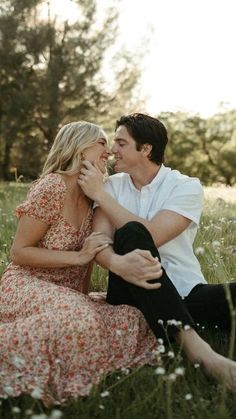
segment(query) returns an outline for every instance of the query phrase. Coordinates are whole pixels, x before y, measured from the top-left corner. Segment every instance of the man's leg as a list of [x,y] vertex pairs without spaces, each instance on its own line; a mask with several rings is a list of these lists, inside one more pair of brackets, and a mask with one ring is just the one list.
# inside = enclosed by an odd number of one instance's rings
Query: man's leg
[[[107,301],[112,304],[127,304],[135,306],[141,310],[157,338],[159,337],[166,338],[163,328],[158,323],[158,319],[162,319],[165,327],[167,320],[172,319],[182,320],[182,324],[190,324],[190,328],[180,330],[174,326],[168,327],[168,335],[171,334],[182,347],[187,356],[192,363],[199,363],[208,375],[219,380],[223,380],[228,388],[235,391],[236,387],[236,363],[233,361],[222,356],[214,351],[196,332],[193,327],[193,322],[185,304],[164,272],[161,279],[162,285],[160,289],[156,290],[146,290],[142,288],[134,286],[111,272],[109,276],[109,283]],[[114,242],[114,251],[119,254],[124,254],[137,248],[149,250],[153,256],[158,256],[157,250],[150,234],[142,224],[135,222],[130,222],[118,230]]]
[[[108,303],[116,305],[119,304],[127,304],[137,307],[144,315],[149,325],[157,338],[162,338],[166,341],[167,335],[170,337],[177,333],[180,327],[176,327],[173,323],[177,322],[181,322],[182,326],[188,325],[194,328],[194,323],[187,309],[177,291],[164,270],[162,277],[154,282],[161,282],[161,289],[153,290],[148,290],[134,285],[126,281],[112,272],[109,273],[109,282],[107,296]],[[151,236],[147,229],[142,224],[135,222],[129,222],[116,232],[114,240],[114,251],[119,255],[125,254],[137,248],[144,250],[149,250],[153,256],[159,258],[159,254]]]
[[211,328],[217,328],[229,332],[231,329],[231,317],[229,301],[227,299],[227,293],[229,292],[233,307],[235,308],[236,304],[236,283],[231,283],[229,284],[205,284],[197,285],[184,300],[187,307],[195,322],[200,326],[207,326]]

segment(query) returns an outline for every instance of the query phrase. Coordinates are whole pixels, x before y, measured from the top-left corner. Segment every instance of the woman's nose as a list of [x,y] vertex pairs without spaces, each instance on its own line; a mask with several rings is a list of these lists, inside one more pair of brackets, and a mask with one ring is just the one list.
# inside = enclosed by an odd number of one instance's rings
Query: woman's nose
[[107,145],[106,146],[106,153],[110,155],[112,154],[111,148]]

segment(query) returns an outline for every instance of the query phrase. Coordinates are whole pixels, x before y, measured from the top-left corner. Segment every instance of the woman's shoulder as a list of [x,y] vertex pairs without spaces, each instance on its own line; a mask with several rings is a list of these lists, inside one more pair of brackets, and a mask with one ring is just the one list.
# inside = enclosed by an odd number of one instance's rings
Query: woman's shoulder
[[28,194],[26,201],[18,206],[16,209],[16,215],[18,218],[23,215],[31,215],[44,221],[50,225],[58,216],[64,203],[65,198],[66,188],[63,179],[59,174],[55,173],[51,173],[40,178],[32,184],[32,186]]
[[38,179],[34,182],[33,183],[30,189],[30,194],[40,193],[45,192],[46,194],[50,194],[55,195],[55,193],[61,192],[65,192],[66,188],[65,183],[61,175],[57,173],[50,173]]

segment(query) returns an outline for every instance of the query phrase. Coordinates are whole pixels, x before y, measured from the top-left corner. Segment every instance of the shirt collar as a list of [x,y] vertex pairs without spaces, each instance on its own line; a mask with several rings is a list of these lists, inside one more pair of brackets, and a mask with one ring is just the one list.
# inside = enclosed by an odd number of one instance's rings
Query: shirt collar
[[[161,185],[167,174],[167,173],[171,171],[171,168],[163,166],[165,165],[163,164],[162,164],[159,171],[158,172],[152,181],[148,184],[142,187],[141,190],[145,188],[152,190],[155,187]],[[131,187],[131,188],[136,190],[136,191],[140,192],[135,186],[133,183],[131,178],[129,174],[128,177],[129,183]]]

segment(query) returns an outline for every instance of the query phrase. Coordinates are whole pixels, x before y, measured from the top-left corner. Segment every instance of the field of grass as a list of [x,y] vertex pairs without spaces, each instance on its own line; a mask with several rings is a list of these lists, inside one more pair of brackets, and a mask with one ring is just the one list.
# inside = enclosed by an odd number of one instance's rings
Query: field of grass
[[[118,371],[105,378],[99,387],[95,388],[89,397],[77,399],[66,406],[47,409],[38,401],[28,396],[20,397],[16,399],[8,398],[0,401],[0,418],[13,419],[21,418],[44,419],[48,418],[109,419],[176,419],[236,419],[236,394],[229,393],[222,385],[208,379],[197,366],[191,366],[175,344],[171,349],[174,355],[170,356],[167,351],[161,354],[163,362],[162,369],[148,366],[132,371],[124,370]],[[235,280],[235,263],[236,189],[223,187],[205,189],[206,201],[199,231],[194,247],[201,264],[203,272],[208,281],[212,283],[227,282]],[[16,221],[14,215],[14,207],[24,199],[29,186],[19,183],[1,183],[0,188],[0,223],[1,227],[0,244],[0,274],[4,270],[9,260],[9,251],[16,226]],[[234,340],[218,332],[211,334],[206,330],[202,330],[202,336],[208,340],[214,348],[223,354],[235,356]],[[105,290],[107,274],[104,270],[95,268],[93,272],[91,290]]]

